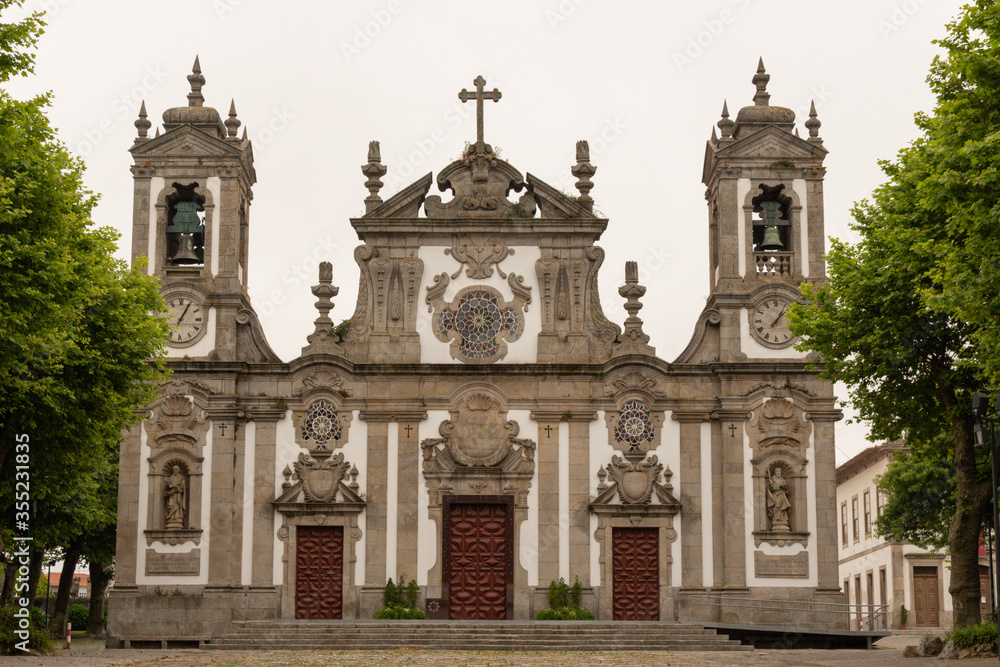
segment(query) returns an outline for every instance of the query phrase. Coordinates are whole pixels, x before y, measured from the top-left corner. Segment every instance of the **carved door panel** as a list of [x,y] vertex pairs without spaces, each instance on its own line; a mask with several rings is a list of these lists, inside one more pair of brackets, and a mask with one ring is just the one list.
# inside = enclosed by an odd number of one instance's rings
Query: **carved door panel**
[[508,618],[509,597],[508,593],[512,578],[512,565],[513,557],[511,528],[512,524],[508,505],[504,504],[449,504],[446,518],[445,567],[444,577],[447,588],[448,618],[453,619],[499,620]]
[[659,530],[655,528],[615,528],[612,534],[612,558],[613,620],[658,620],[660,591],[659,572]]
[[913,574],[915,625],[922,626],[935,627],[939,625],[938,575],[937,567],[913,567]]
[[296,619],[342,619],[343,585],[343,527],[316,527],[298,526],[296,533],[297,552],[296,557]]

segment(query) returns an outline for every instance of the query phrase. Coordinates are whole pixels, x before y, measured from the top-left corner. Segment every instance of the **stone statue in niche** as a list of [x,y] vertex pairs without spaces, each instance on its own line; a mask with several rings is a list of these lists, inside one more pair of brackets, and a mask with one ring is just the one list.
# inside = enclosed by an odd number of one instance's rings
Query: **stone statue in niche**
[[791,505],[788,495],[787,481],[784,479],[781,465],[777,465],[768,472],[766,492],[767,492],[767,513],[771,522],[770,530],[774,532],[789,532],[789,513]]
[[166,482],[165,497],[166,508],[165,515],[165,529],[183,529],[185,516],[186,478],[179,465],[174,464],[171,473]]

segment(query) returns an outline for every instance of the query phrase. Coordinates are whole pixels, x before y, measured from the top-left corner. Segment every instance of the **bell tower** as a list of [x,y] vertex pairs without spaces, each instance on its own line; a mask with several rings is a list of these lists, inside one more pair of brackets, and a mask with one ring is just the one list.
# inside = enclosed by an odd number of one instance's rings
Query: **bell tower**
[[132,148],[134,188],[132,262],[146,258],[148,274],[158,276],[172,326],[168,347],[169,356],[231,361],[262,361],[276,359],[266,342],[247,295],[249,211],[256,179],[251,141],[237,135],[240,125],[233,102],[224,122],[216,109],[205,106],[201,90],[205,83],[197,56],[188,78],[191,88],[186,106],[171,108],[162,114],[164,132],[148,137],[151,126],[143,101],[135,126],[139,132]]
[[[749,359],[801,359],[803,354],[793,349],[795,340],[787,328],[787,307],[801,297],[798,285],[824,279],[823,161],[827,152],[818,133],[820,125],[814,104],[805,125],[809,135],[805,140],[798,135],[792,109],[770,105],[766,89],[769,77],[761,60],[752,80],[756,88],[752,105],[741,108],[733,121],[724,102],[722,116],[707,143],[703,169],[710,228],[709,299],[692,343],[679,360],[734,361]],[[717,333],[706,329],[718,325]]]

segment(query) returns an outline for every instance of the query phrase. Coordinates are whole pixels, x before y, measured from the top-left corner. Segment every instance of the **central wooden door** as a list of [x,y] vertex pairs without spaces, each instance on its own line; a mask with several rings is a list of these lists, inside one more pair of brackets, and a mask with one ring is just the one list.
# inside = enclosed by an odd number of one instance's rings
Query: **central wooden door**
[[[512,617],[513,549],[513,529],[512,505],[503,498],[497,498],[500,502],[461,502],[462,496],[445,502],[444,570],[443,574],[444,596],[448,606],[448,619],[502,620]],[[473,497],[481,501],[486,498]]]
[[342,619],[343,589],[343,527],[319,527],[299,526],[296,530],[296,570],[295,617],[299,619]]
[[659,528],[622,528],[614,527],[612,535],[612,572],[613,620],[659,620],[660,583],[659,578]]
[[938,567],[914,566],[913,571],[915,626],[934,627],[939,626],[939,612],[940,608],[938,590]]

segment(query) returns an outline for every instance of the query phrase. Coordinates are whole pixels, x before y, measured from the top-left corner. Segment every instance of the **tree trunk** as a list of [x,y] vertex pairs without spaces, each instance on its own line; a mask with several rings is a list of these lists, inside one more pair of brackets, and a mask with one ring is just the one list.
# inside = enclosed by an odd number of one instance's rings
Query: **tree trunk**
[[948,538],[951,561],[951,581],[949,589],[952,599],[955,629],[980,622],[980,603],[979,546],[985,518],[989,513],[992,496],[990,483],[979,481],[970,418],[956,416],[953,420],[954,448],[954,462],[956,466],[956,511],[950,525]]
[[64,633],[71,591],[72,591],[73,577],[81,551],[81,546],[80,542],[74,542],[67,550],[64,558],[62,571],[60,577],[58,591],[53,612],[50,618],[49,629],[51,634],[58,638]]
[[13,593],[14,582],[16,575],[17,565],[15,560],[9,560],[4,563],[4,578],[2,592],[0,592],[0,607],[5,607],[10,606]]
[[111,567],[101,562],[93,561],[89,563],[90,581],[90,606],[87,632],[91,637],[104,635],[106,631],[104,613],[105,592],[110,581]]
[[44,549],[35,549],[33,545],[30,553],[29,576],[29,586],[30,598],[33,600],[37,595],[39,581],[42,573],[44,557]]

